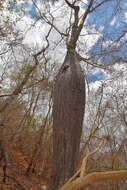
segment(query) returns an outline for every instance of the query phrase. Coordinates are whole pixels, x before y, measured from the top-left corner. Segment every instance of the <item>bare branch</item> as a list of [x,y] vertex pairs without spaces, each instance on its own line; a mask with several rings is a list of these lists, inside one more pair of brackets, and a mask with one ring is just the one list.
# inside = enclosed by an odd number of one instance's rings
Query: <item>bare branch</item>
[[96,10],[94,9],[96,9],[102,5],[103,4],[107,2],[112,1],[113,0],[106,0],[102,1],[102,2],[97,4],[95,7],[90,10],[90,13],[94,11]]
[[82,22],[80,22],[80,23],[77,34],[77,40],[79,36],[83,27],[83,25],[87,17],[90,12],[91,6],[92,8],[93,2],[95,0],[90,0],[90,2],[87,9],[84,14],[83,19],[82,17]]
[[65,1],[70,8],[75,9],[74,3],[72,4],[67,0],[65,0]]
[[[32,0],[33,3],[38,12],[41,19],[45,21],[45,22],[51,26],[62,36],[66,36],[68,35],[60,31],[59,30],[53,23],[53,22],[50,21],[43,13],[43,16],[40,10],[34,0]],[[51,12],[50,15],[51,17]]]
[[20,85],[19,84],[13,92],[11,96],[11,97],[8,98],[3,106],[1,106],[0,111],[0,113],[4,111],[12,102],[19,93],[21,93],[22,90],[24,85],[25,85],[29,78],[32,72],[36,69],[37,65],[38,65],[37,60],[35,60],[35,64],[26,74],[23,80]]
[[45,38],[46,38],[47,43],[46,47],[44,47],[37,53],[33,55],[33,56],[35,63],[31,68],[30,71],[29,69],[21,83],[18,85],[12,93],[11,95],[6,95],[9,96],[6,100],[4,105],[3,103],[3,106],[1,106],[0,111],[0,113],[4,111],[13,101],[18,94],[22,92],[20,91],[22,91],[24,86],[27,82],[31,74],[37,67],[39,65],[38,56],[42,54],[45,59],[46,64],[45,62],[46,65],[47,61],[45,57],[44,53],[47,49],[49,47],[49,43],[48,38],[52,29],[52,24],[51,27],[48,32]]
[[93,154],[95,154],[100,148],[103,144],[104,142],[104,138],[102,138],[97,148],[92,152],[91,152],[87,155],[85,157],[82,162],[81,171],[80,176],[81,178],[85,176],[86,174],[86,165],[89,157],[93,156]]
[[65,185],[58,189],[59,190],[76,190],[83,187],[88,184],[90,184],[96,182],[111,180],[114,180],[127,179],[127,170],[122,170],[120,171],[115,171],[99,172],[94,172],[85,176],[86,177],[81,178],[77,178],[76,180],[69,184],[67,182]]
[[76,52],[77,58],[78,56],[79,61],[83,61],[87,63],[89,65],[99,68],[110,71],[109,67],[108,69],[106,65],[106,68],[105,66],[94,63],[92,63],[91,64],[90,59],[87,59],[83,57],[79,54]]
[[2,94],[1,96],[0,94],[0,98],[5,97],[12,96],[12,94]]

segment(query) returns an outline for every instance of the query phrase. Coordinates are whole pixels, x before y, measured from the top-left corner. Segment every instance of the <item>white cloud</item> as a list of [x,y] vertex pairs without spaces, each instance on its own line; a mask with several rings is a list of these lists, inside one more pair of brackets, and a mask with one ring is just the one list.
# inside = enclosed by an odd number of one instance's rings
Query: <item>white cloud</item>
[[127,22],[127,12],[124,13],[126,20]]
[[102,30],[103,32],[104,26],[100,26],[99,29],[100,33]]
[[116,23],[116,17],[114,17],[110,23],[111,27],[112,26]]

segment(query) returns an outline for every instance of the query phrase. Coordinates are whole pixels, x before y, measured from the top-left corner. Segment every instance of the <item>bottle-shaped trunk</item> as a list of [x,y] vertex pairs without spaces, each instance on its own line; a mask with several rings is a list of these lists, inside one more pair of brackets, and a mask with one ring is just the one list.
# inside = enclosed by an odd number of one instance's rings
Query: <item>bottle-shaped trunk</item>
[[75,172],[77,168],[79,154],[79,150],[80,142],[82,131],[82,126],[84,114],[85,104],[85,78],[80,66],[79,62],[75,54],[68,52],[65,58],[65,60],[59,72],[56,77],[53,93],[53,170],[51,188],[52,190],[56,190],[66,182]]

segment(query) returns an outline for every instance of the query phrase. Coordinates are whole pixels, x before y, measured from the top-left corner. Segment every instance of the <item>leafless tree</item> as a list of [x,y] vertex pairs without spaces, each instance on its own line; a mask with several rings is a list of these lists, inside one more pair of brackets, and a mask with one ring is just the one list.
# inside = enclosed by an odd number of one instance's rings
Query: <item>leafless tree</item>
[[85,103],[85,77],[80,67],[79,62],[73,53],[68,52],[62,67],[56,78],[56,81],[54,86],[53,99],[54,104],[53,105],[53,161],[53,176],[52,189],[56,189],[66,181],[70,177],[73,175],[77,168],[78,161],[79,151],[80,140],[82,132],[82,125],[84,113]]

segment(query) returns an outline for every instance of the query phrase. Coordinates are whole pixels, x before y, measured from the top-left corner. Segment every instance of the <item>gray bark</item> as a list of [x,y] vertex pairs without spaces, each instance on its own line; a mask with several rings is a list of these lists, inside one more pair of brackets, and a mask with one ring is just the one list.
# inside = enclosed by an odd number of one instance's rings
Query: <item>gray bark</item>
[[59,72],[56,77],[53,94],[53,171],[52,178],[51,189],[54,190],[58,189],[58,187],[62,186],[75,172],[77,168],[79,152],[80,141],[82,132],[82,125],[84,113],[85,105],[85,78],[78,60],[75,54],[69,51],[66,56],[63,64]]

